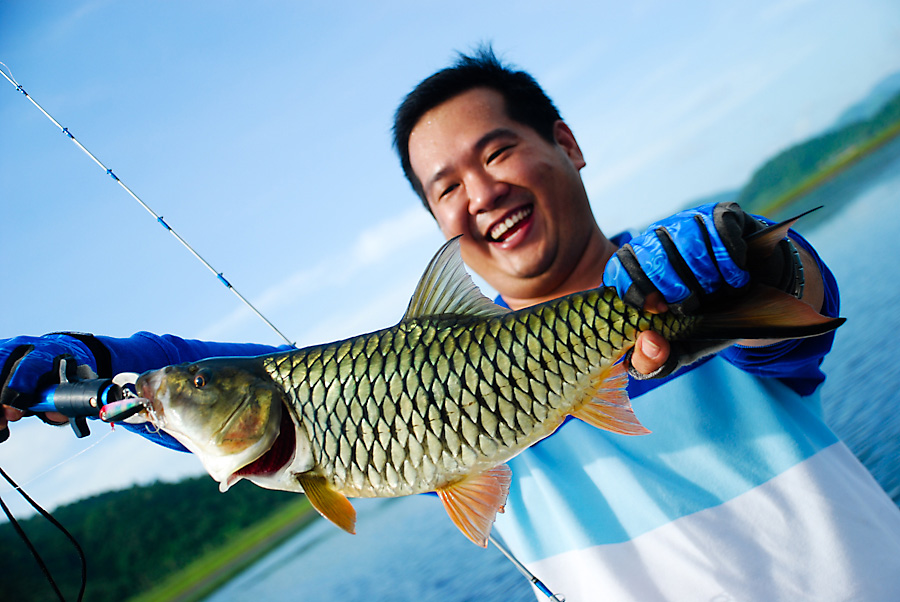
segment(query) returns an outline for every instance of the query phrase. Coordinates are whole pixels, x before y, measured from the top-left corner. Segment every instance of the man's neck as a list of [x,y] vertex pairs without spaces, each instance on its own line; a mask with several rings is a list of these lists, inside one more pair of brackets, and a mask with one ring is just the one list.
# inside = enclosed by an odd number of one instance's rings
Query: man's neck
[[551,290],[528,297],[520,298],[510,296],[501,292],[501,296],[511,309],[515,310],[534,305],[574,293],[601,286],[604,269],[606,264],[616,250],[615,244],[610,241],[598,230],[596,236],[591,236],[585,249],[576,265],[567,278]]

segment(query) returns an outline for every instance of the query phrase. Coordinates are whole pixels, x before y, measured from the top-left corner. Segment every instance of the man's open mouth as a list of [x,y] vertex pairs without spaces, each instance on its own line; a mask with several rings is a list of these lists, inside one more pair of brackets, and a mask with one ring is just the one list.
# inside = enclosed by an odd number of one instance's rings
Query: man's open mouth
[[514,211],[505,218],[497,223],[490,229],[486,238],[490,242],[503,242],[511,236],[522,226],[526,219],[532,215],[533,211],[533,205],[528,205]]

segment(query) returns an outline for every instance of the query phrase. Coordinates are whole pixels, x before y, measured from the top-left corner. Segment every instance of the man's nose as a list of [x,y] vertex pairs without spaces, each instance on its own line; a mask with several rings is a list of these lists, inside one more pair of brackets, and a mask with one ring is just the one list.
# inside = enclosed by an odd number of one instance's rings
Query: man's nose
[[495,207],[499,200],[508,193],[509,187],[506,183],[498,180],[489,174],[484,173],[472,174],[466,184],[466,188],[469,199],[469,211],[472,215],[482,212],[487,211]]

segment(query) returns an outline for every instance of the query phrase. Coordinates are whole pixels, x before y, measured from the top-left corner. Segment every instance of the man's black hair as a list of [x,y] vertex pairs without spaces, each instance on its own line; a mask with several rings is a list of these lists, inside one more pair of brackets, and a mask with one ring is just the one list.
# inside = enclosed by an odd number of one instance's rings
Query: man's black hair
[[413,172],[410,162],[408,145],[411,131],[425,113],[457,95],[475,88],[484,87],[497,91],[503,96],[507,116],[512,120],[530,127],[550,143],[554,142],[554,123],[561,119],[557,109],[532,76],[503,63],[497,58],[489,44],[481,47],[471,56],[460,53],[456,63],[435,73],[421,82],[408,94],[395,113],[393,130],[394,146],[400,158],[404,174],[425,205],[430,211],[422,184]]

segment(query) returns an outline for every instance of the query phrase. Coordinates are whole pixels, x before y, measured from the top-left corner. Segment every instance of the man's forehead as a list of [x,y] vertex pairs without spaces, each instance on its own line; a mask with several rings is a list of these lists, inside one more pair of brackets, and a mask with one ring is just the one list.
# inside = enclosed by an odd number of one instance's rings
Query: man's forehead
[[[515,130],[523,126],[513,121],[507,116],[502,95],[495,91],[485,88],[475,88],[446,100],[423,114],[411,131],[408,146],[411,161],[415,170],[416,157],[426,151],[444,154],[458,150],[449,146],[451,142],[468,150],[481,148],[492,139],[502,136],[515,136]],[[428,178],[426,174],[417,175]]]
[[509,119],[507,114],[505,99],[501,93],[491,88],[485,87],[477,87],[466,90],[447,99],[436,105],[424,113],[413,129],[417,128],[421,123],[438,118],[447,119],[464,115],[470,119],[483,119],[487,121],[505,121]]

